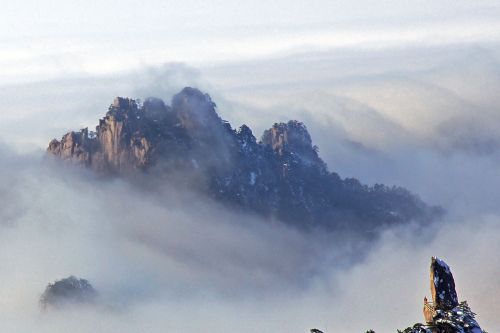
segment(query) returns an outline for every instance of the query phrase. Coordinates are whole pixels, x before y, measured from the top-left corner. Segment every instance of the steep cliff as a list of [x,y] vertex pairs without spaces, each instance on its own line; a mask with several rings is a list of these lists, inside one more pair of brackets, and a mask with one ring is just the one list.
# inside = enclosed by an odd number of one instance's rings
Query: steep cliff
[[297,121],[275,124],[263,134],[261,142],[257,140],[248,126],[244,125],[235,130],[217,114],[215,104],[208,95],[194,88],[185,88],[172,98],[171,107],[158,98],[147,98],[141,106],[133,99],[117,97],[110,106],[104,118],[100,120],[95,132],[90,132],[86,129],[64,135],[60,141],[54,140],[49,144],[48,153],[61,159],[91,168],[101,175],[116,175],[125,177],[138,173],[151,175],[158,181],[174,178],[228,205],[278,219],[304,227],[324,227],[336,229],[356,229],[370,231],[385,225],[407,222],[411,220],[430,221],[442,212],[438,208],[428,206],[417,197],[403,188],[378,185],[371,187],[361,184],[355,179],[342,179],[335,173],[329,172],[326,165],[319,156],[305,125]]

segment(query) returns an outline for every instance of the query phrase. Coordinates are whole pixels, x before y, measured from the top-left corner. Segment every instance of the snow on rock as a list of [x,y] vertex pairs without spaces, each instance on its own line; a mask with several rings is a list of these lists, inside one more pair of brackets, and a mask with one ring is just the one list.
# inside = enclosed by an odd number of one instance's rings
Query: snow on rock
[[[432,256],[430,269],[431,281],[431,291],[434,303],[429,302],[424,297],[424,317],[427,324],[418,323],[403,330],[398,330],[398,333],[487,333],[481,329],[475,318],[475,314],[471,310],[466,301],[458,303],[453,276],[449,267],[444,261]],[[375,333],[372,329],[365,333]]]
[[433,325],[440,328],[439,332],[474,333],[483,333],[479,325],[475,319],[475,315],[470,309],[466,301],[465,301],[450,310],[437,310],[433,321]]
[[249,180],[251,186],[255,185],[256,181],[256,178],[257,176],[255,172],[251,172],[250,175],[250,182]]
[[453,276],[449,267],[445,262],[436,257],[432,257],[430,273],[431,275],[430,282],[431,280],[431,293],[435,308],[437,309],[450,310],[458,305],[458,297],[455,288],[455,284]]

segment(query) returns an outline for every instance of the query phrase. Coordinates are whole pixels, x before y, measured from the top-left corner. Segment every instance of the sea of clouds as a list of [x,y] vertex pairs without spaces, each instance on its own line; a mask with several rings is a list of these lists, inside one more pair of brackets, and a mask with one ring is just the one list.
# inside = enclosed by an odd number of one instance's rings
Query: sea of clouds
[[[460,300],[468,300],[483,328],[490,331],[499,326],[499,308],[500,192],[500,46],[494,43],[468,44],[406,48],[324,50],[195,68],[178,62],[112,75],[79,77],[1,86],[2,116],[0,123],[0,278],[0,329],[7,332],[305,332],[314,326],[327,332],[363,332],[371,327],[378,332],[391,332],[422,320],[422,299],[429,295],[428,268],[432,254],[447,260],[454,272]],[[169,100],[173,94],[189,84],[209,93],[218,106],[218,113],[235,127],[244,123],[250,126],[257,137],[275,122],[297,119],[305,123],[329,168],[344,177],[355,177],[368,184],[404,185],[427,202],[445,207],[447,215],[424,231],[412,224],[384,231],[378,239],[368,243],[353,236],[304,233],[279,223],[231,211],[201,196],[168,187],[149,191],[118,179],[102,180],[82,169],[65,166],[44,159],[44,148],[52,138],[82,127],[93,128],[115,96],[143,98],[155,96]],[[99,292],[99,305],[46,313],[40,311],[38,300],[47,283],[71,275],[87,278]]]

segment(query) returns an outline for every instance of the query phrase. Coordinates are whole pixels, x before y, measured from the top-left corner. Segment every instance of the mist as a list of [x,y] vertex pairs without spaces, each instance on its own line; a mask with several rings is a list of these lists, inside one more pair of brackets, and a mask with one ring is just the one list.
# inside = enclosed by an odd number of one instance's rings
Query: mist
[[[455,274],[460,299],[468,299],[485,328],[497,326],[496,306],[499,266],[497,238],[500,232],[498,215],[477,216],[473,219],[451,217],[423,232],[415,225],[387,230],[375,244],[360,244],[359,240],[342,240],[333,235],[305,234],[284,225],[229,211],[203,198],[187,193],[144,192],[120,180],[102,182],[84,170],[76,170],[31,157],[16,156],[3,151],[1,188],[3,206],[1,218],[1,254],[3,283],[1,287],[2,329],[20,332],[91,332],[181,331],[193,332],[203,330],[258,332],[263,330],[301,332],[315,326],[330,331],[360,332],[371,327],[380,331],[395,331],[421,319],[421,299],[428,294],[428,264],[431,255],[438,254],[448,260]],[[91,307],[80,306],[47,313],[40,311],[38,300],[47,283],[72,274],[88,278],[99,292],[98,304]]]
[[[0,263],[0,309],[2,331],[31,332],[208,332],[305,332],[314,327],[330,332],[395,331],[422,320],[422,298],[428,294],[428,266],[432,254],[446,259],[454,272],[459,299],[468,301],[485,331],[499,327],[498,315],[500,211],[498,207],[500,179],[499,167],[500,75],[498,43],[359,50],[354,48],[302,52],[273,58],[197,67],[175,62],[116,74],[78,76],[27,84],[5,85],[0,92],[2,101],[0,180]],[[153,191],[116,179],[102,181],[87,171],[45,160],[43,150],[52,138],[82,127],[93,128],[115,96],[143,97],[156,96],[167,100],[184,86],[195,86],[212,95],[221,116],[236,127],[246,122],[258,136],[275,122],[296,119],[304,121],[329,168],[344,177],[355,177],[368,184],[402,185],[421,196],[426,202],[443,206],[447,212],[443,219],[425,228],[409,225],[386,230],[375,240],[367,241],[345,235],[305,233],[278,222],[232,211],[199,195],[167,185]],[[42,313],[37,302],[47,283],[71,275],[87,278],[99,292],[98,306],[69,308],[58,312]]]

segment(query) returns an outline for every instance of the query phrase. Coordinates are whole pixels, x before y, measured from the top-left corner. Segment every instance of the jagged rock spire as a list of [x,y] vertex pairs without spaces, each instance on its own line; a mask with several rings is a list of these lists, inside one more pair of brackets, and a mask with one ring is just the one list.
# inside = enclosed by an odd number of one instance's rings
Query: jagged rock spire
[[[432,256],[430,269],[431,273],[431,290],[433,302],[429,302],[425,296],[424,301],[424,310],[425,324],[417,323],[403,330],[398,330],[397,333],[486,333],[481,328],[475,319],[475,315],[469,307],[466,301],[458,303],[453,276],[449,267],[444,261]],[[372,329],[365,332],[368,333],[375,333]]]
[[442,260],[436,257],[432,257],[430,269],[430,286],[432,298],[432,303],[429,303],[424,297],[424,315],[427,325],[417,324],[413,327],[402,332],[408,333],[484,333],[475,319],[475,315],[470,309],[466,301],[458,303],[457,291],[456,292],[454,279],[449,266]]
[[427,297],[424,297],[424,306],[423,310],[426,323],[431,324],[434,320],[436,314],[436,310],[450,310],[458,306],[458,299],[455,287],[454,279],[449,266],[442,260],[434,256],[431,258],[430,273],[430,287],[432,302],[428,302]]
[[457,294],[455,288],[455,284],[453,276],[449,267],[444,261],[436,257],[432,257],[431,261],[430,274],[431,295],[435,308],[438,309],[448,310],[453,308],[459,304]]

